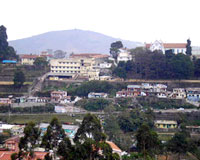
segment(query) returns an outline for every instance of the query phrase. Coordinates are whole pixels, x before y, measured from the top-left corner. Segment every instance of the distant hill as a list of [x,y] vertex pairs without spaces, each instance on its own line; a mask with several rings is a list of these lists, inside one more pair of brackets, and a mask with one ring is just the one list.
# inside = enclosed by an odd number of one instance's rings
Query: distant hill
[[27,54],[34,53],[38,54],[42,51],[44,51],[47,49],[59,50],[59,49],[67,52],[68,53],[74,52],[75,53],[109,53],[110,44],[118,40],[121,40],[124,45],[124,47],[130,48],[134,48],[142,45],[142,43],[123,40],[104,35],[104,34],[99,33],[90,31],[87,31],[76,29],[72,30],[56,31],[54,31],[22,39],[11,41],[9,41],[9,45],[13,46],[19,55],[20,54]]

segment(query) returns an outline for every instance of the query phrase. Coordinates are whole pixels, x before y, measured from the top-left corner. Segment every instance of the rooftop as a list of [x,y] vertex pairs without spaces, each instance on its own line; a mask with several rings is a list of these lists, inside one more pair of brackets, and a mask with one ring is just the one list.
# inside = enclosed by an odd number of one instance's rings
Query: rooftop
[[78,57],[87,58],[106,58],[110,56],[105,54],[91,53],[83,53],[81,54],[74,54],[69,57],[72,58],[80,58]]

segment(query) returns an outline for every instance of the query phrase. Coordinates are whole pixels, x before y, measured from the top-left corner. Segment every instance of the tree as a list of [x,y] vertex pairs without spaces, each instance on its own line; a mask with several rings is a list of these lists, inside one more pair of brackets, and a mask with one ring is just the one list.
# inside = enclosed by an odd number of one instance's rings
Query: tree
[[107,106],[108,106],[110,102],[108,100],[101,98],[99,99],[91,99],[87,100],[87,102],[83,104],[83,106],[82,107],[87,110],[92,111],[97,111],[102,110]]
[[105,134],[102,133],[102,127],[100,122],[96,116],[91,114],[87,114],[84,118],[82,123],[77,132],[74,139],[75,142],[81,142],[79,143],[83,142],[89,138],[90,138],[96,141],[100,141],[105,140],[106,137]]
[[95,115],[87,114],[84,118],[82,123],[77,132],[75,136],[74,141],[76,143],[75,150],[75,154],[76,152],[74,159],[84,159],[93,160],[97,158],[100,160],[119,160],[119,156],[112,154],[112,150],[109,145],[105,142],[106,136],[102,131],[102,127],[100,122],[96,116]]
[[37,57],[35,61],[34,60],[34,65],[40,69],[47,67],[48,63],[46,59],[43,57]]
[[24,137],[21,138],[19,143],[19,147],[22,152],[33,152],[33,150],[34,148],[39,146],[40,136],[41,132],[39,128],[35,126],[37,125],[36,124],[32,122],[30,122],[24,129]]
[[59,144],[58,149],[58,154],[62,156],[64,160],[65,159],[70,160],[74,160],[75,148],[71,143],[72,142],[68,139],[70,138],[65,137]]
[[62,126],[58,120],[57,118],[53,118],[51,121],[49,126],[48,127],[46,132],[43,137],[42,142],[42,146],[46,148],[46,150],[52,150],[54,151],[54,155],[55,155],[60,142],[66,137],[65,132],[62,128]]
[[186,51],[186,55],[191,56],[192,54],[191,40],[189,39],[187,40]]
[[200,77],[200,59],[198,59],[194,61],[194,73],[195,77]]
[[181,131],[180,131],[176,133],[175,134],[171,140],[170,139],[167,145],[168,145],[168,150],[172,152],[173,153],[178,154],[179,160],[181,155],[186,153],[190,151],[192,151],[192,152],[196,150],[196,146],[192,140],[190,136],[190,135],[189,131],[188,133],[185,127],[183,126],[181,126]]
[[168,75],[172,78],[177,79],[189,79],[192,75],[193,77],[194,68],[193,64],[190,58],[190,57],[187,56],[181,53],[180,53],[174,56],[169,60],[169,64],[171,71],[170,70],[171,74],[172,75]]
[[146,159],[147,155],[149,155],[154,156],[154,155],[159,149],[159,147],[161,143],[156,132],[151,130],[149,126],[145,124],[143,124],[138,130],[136,134],[137,146],[138,150],[143,154],[145,159]]
[[15,87],[20,88],[21,88],[23,84],[25,81],[25,76],[23,72],[21,70],[17,69],[14,74],[14,80],[13,78],[14,85]]
[[124,47],[123,46],[123,45],[121,41],[118,41],[114,42],[111,44],[110,53],[113,57],[115,59],[117,59],[117,57],[119,53],[119,49]]
[[13,47],[9,46],[7,40],[8,36],[7,38],[6,28],[5,26],[4,28],[3,24],[1,27],[0,25],[0,61],[7,59],[18,59],[18,56],[17,56],[15,51]]

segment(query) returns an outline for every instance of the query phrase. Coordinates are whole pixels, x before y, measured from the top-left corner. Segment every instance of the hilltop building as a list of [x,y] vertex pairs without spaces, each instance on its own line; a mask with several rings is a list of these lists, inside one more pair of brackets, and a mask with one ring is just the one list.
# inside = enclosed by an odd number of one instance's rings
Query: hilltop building
[[171,51],[175,54],[181,53],[186,54],[186,47],[187,43],[164,43],[161,41],[156,40],[154,43],[149,43],[145,44],[145,46],[146,48],[151,50],[152,52],[156,50],[160,50],[161,51],[165,54],[167,50],[173,50]]

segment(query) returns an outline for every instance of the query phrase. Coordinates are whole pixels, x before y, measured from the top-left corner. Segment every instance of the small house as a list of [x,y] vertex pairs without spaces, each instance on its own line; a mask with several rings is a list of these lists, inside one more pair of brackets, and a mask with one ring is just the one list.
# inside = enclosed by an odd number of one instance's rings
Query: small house
[[156,128],[165,129],[173,129],[178,127],[177,121],[169,120],[158,120],[154,121],[154,123]]

